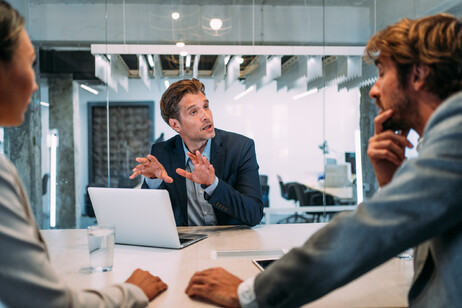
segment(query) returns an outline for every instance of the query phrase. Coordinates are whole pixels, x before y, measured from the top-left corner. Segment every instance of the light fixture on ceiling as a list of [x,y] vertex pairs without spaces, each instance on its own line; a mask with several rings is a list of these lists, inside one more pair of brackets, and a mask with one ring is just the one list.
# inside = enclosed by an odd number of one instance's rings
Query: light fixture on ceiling
[[173,20],[178,20],[180,17],[180,13],[178,12],[172,12],[171,16]]
[[213,36],[222,36],[230,32],[232,28],[232,22],[231,18],[217,18],[219,17],[207,18],[206,16],[202,16],[202,30],[206,33]]
[[191,64],[191,55],[187,55],[186,57],[186,61],[185,64],[186,68],[189,68]]
[[40,105],[41,105],[45,107],[49,107],[49,103],[42,101],[41,100]]
[[244,91],[234,97],[234,100],[237,100],[241,98],[249,93],[255,89],[255,86],[253,85],[251,86]]
[[95,95],[98,95],[99,93],[100,92],[88,86],[87,85],[81,84],[80,87],[91,93]]
[[167,89],[170,85],[169,81],[167,80],[166,81],[165,79],[164,84]]
[[154,60],[152,55],[147,55],[147,59],[150,66],[152,69],[154,66]]
[[185,45],[185,43],[181,41],[180,41],[176,43],[176,46],[180,48],[183,48]]
[[210,27],[214,30],[216,31],[221,29],[223,24],[222,20],[219,18],[212,18],[210,21]]
[[293,96],[293,100],[297,100],[299,99],[307,96],[318,92],[318,90],[319,89],[315,88],[313,89],[312,89],[308,91],[301,93],[297,95]]

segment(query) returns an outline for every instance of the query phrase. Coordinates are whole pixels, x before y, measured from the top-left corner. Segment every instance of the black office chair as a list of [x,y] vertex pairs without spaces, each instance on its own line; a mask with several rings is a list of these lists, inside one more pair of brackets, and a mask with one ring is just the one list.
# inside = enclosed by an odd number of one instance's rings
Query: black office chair
[[[307,205],[308,203],[307,194],[305,194],[307,187],[301,183],[295,182],[284,183],[279,175],[277,175],[281,191],[282,197],[287,200],[294,200],[295,204],[299,206]],[[308,223],[313,221],[312,219],[301,214],[296,213],[292,215],[279,221],[278,220],[278,224],[283,223]]]
[[269,192],[270,188],[268,184],[268,176],[266,175],[260,175],[260,183],[262,194],[263,207],[269,207]]
[[[310,190],[309,188],[307,192],[309,201],[308,200],[308,205],[313,206],[323,206],[324,204],[324,196],[323,192],[315,190]],[[335,201],[333,196],[328,194],[325,194],[325,205],[334,205]],[[320,218],[325,214],[322,213],[313,213],[314,218],[312,222],[321,222]],[[329,219],[329,214],[326,214],[328,221]]]

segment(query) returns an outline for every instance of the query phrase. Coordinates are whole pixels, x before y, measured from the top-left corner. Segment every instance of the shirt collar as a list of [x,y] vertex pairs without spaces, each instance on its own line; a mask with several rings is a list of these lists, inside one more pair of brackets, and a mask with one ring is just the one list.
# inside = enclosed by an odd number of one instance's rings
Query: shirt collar
[[[210,161],[211,143],[212,138],[211,140],[210,138],[207,142],[205,147],[202,153],[202,156],[206,156],[204,157],[209,161]],[[189,157],[187,154],[189,151],[186,146],[183,140],[182,141],[183,147],[185,155],[185,166],[188,162]]]

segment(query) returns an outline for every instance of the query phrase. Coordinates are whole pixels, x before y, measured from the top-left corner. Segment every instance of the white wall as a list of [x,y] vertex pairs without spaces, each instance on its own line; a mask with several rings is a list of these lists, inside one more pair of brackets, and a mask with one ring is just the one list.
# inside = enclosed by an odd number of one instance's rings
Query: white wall
[[[260,168],[260,174],[269,174],[270,194],[270,206],[282,206],[292,204],[281,197],[276,175],[281,175],[285,181],[304,179],[311,181],[316,180],[318,175],[323,174],[323,153],[318,147],[324,141],[324,131],[330,150],[328,155],[342,161],[344,151],[354,151],[354,130],[359,128],[359,90],[338,92],[335,86],[295,101],[291,98],[296,94],[284,90],[277,92],[275,83],[270,84],[256,92],[251,92],[237,101],[233,98],[244,90],[244,86],[236,82],[225,92],[223,82],[214,91],[214,81],[210,79],[203,79],[207,97],[210,101],[216,127],[242,134],[254,139],[256,146],[257,158]],[[163,132],[166,138],[172,137],[175,133],[160,117],[159,102],[162,92],[152,80],[150,91],[139,80],[129,79],[129,94],[122,89],[115,93],[111,90],[109,94],[109,101],[122,101],[155,100],[155,138]],[[85,188],[88,182],[88,145],[87,102],[92,101],[106,101],[106,93],[104,89],[96,96],[80,88],[79,93],[80,98],[81,156],[81,187]]]

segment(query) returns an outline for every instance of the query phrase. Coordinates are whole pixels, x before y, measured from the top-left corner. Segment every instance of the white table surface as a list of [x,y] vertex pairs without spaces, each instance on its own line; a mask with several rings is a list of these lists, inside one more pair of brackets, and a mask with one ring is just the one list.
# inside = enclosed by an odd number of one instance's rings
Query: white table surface
[[[89,261],[86,230],[46,230],[42,232],[49,249],[51,260],[58,272],[75,288],[101,288],[112,283],[123,282],[138,267],[161,277],[168,284],[169,289],[151,302],[149,307],[212,307],[210,304],[189,299],[184,292],[190,278],[194,272],[212,267],[221,266],[243,279],[250,278],[260,272],[251,261],[262,250],[270,250],[289,249],[302,243],[324,224],[287,224],[285,225],[262,225],[252,228],[237,226],[207,227],[196,227],[180,228],[181,232],[207,233],[210,237],[183,249],[178,250],[122,245],[116,245],[113,271],[105,273],[92,273],[88,271]],[[411,282],[413,270],[412,261],[395,258],[349,284],[306,306],[307,307],[407,307],[407,295]],[[216,257],[216,252],[230,251],[231,255],[238,250],[246,250],[245,257]]]

